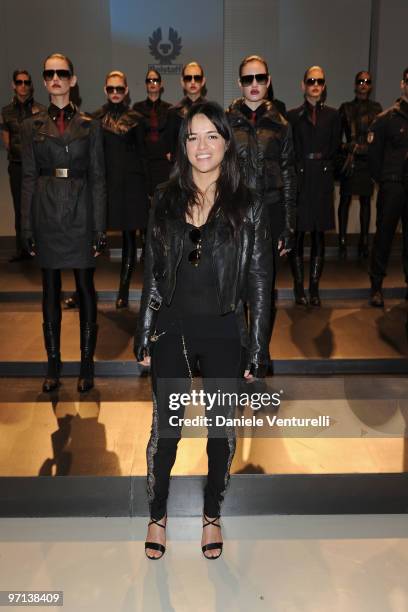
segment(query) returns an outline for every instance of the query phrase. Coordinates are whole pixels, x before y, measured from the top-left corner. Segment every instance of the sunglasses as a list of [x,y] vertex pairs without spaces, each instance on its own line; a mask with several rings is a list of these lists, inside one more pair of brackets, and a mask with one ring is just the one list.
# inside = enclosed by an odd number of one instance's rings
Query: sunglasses
[[20,86],[24,85],[27,86],[31,86],[32,83],[31,80],[20,79],[16,79],[14,82],[16,86]]
[[199,265],[201,257],[201,241],[202,239],[201,232],[198,228],[194,228],[189,232],[189,236],[191,241],[196,247],[193,251],[191,251],[188,257],[188,261],[195,267]]
[[364,84],[371,85],[372,81],[371,79],[367,78],[365,79],[357,79],[356,82],[357,85],[362,85]]
[[306,81],[306,85],[311,86],[316,85],[323,86],[325,83],[325,79],[323,78],[307,78]]
[[72,75],[70,71],[65,69],[59,69],[55,70],[51,69],[48,69],[43,71],[43,76],[44,80],[49,81],[53,80],[55,75],[61,80],[65,80],[70,79]]
[[106,86],[106,91],[108,94],[112,94],[115,92],[119,94],[124,94],[126,91],[126,87],[124,86]]
[[258,84],[260,84],[264,85],[267,83],[268,79],[268,74],[264,73],[259,73],[257,74],[240,76],[240,81],[242,86],[248,86],[252,84],[254,79],[255,79]]
[[157,78],[146,78],[145,81],[146,84],[157,84],[161,83],[161,79]]
[[183,77],[183,81],[186,82],[192,82],[193,79],[196,82],[201,83],[203,80],[203,75],[184,75]]

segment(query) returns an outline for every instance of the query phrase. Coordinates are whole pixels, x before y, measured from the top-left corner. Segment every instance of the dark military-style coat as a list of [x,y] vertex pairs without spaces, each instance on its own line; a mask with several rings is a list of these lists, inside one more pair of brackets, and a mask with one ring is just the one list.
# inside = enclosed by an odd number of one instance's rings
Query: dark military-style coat
[[12,102],[2,108],[0,122],[0,129],[9,133],[9,141],[8,158],[10,163],[21,163],[21,132],[22,122],[33,115],[45,110],[45,107],[37,102],[31,97],[21,103],[15,95]]
[[305,101],[303,105],[289,111],[288,117],[293,129],[293,135],[298,178],[297,231],[323,231],[333,229],[335,225],[334,214],[334,163],[340,144],[341,125],[338,111],[321,103],[316,104],[316,125],[312,120],[312,107]]
[[390,182],[404,182],[408,185],[408,101],[400,97],[393,106],[382,113],[377,117],[371,126],[367,137],[368,143],[368,156],[371,175],[375,181],[379,183]]
[[[25,237],[32,236],[35,242],[40,267],[53,269],[72,268],[88,268],[96,266],[93,248],[95,233],[104,231],[106,227],[106,190],[102,131],[99,123],[90,119],[73,106],[64,133],[61,137],[53,118],[48,111],[44,111],[24,121],[22,132],[22,161],[23,165],[22,198],[22,232]],[[68,169],[68,178],[57,178],[54,174],[56,169]]]

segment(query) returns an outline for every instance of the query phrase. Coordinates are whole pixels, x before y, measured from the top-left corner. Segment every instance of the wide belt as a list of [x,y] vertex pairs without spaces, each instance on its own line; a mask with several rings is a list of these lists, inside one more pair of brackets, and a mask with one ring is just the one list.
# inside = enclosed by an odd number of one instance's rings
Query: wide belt
[[304,159],[315,160],[322,160],[323,158],[323,153],[319,152],[315,152],[317,153],[310,153],[304,156],[306,158]]
[[62,168],[41,168],[39,172],[41,176],[49,176],[57,178],[61,178],[65,179],[70,178],[82,178],[86,174],[85,170]]

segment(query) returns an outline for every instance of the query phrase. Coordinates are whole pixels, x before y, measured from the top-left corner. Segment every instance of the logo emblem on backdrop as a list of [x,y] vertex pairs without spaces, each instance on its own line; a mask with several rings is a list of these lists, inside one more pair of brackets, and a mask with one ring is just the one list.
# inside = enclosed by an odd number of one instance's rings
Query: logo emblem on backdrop
[[155,30],[149,38],[149,50],[151,54],[158,62],[157,64],[149,64],[149,69],[157,69],[163,74],[180,74],[181,72],[182,64],[173,64],[172,62],[180,55],[182,47],[182,40],[177,31],[171,27],[169,28],[167,38],[163,38],[162,30],[161,26]]

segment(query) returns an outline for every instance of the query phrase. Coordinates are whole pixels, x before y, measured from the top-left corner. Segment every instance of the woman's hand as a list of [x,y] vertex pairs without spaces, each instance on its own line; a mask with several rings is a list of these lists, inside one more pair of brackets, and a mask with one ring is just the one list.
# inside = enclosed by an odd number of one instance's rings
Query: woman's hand
[[94,242],[93,246],[94,252],[94,257],[98,256],[103,252],[107,245],[107,241],[106,234],[103,232],[96,232],[94,238]]
[[142,361],[138,361],[139,365],[146,367],[150,367],[151,363],[151,357],[146,355]]
[[244,378],[249,381],[250,380],[254,379],[254,376],[251,374],[249,369],[245,370],[244,374]]

